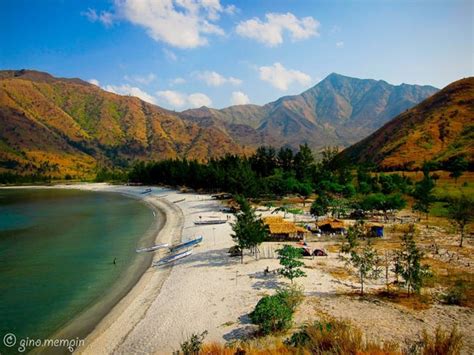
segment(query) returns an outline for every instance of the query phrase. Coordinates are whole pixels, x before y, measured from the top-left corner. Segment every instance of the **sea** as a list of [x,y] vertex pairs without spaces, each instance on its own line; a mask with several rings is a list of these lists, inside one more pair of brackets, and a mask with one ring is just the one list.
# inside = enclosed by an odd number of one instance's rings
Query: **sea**
[[[107,313],[133,286],[150,264],[151,254],[136,254],[135,249],[152,243],[160,222],[160,214],[155,212],[143,202],[120,194],[109,192],[92,192],[68,189],[33,189],[0,189],[0,354],[17,353],[22,350],[45,350],[43,346],[37,347],[40,341],[60,336],[70,339],[83,339]],[[46,353],[63,353],[69,350],[64,349],[46,349]],[[20,344],[28,344],[24,349],[20,348]]]

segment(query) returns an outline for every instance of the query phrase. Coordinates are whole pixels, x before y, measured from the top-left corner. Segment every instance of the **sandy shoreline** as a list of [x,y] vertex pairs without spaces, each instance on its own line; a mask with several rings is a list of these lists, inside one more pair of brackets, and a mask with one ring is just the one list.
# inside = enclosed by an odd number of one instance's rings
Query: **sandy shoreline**
[[[149,268],[130,291],[99,323],[86,339],[86,344],[76,352],[86,354],[169,354],[179,349],[179,345],[193,333],[209,331],[205,341],[216,341],[222,343],[235,340],[255,330],[247,317],[263,295],[274,293],[276,288],[288,282],[274,274],[266,275],[262,272],[267,266],[271,270],[278,268],[280,264],[273,254],[281,243],[264,243],[261,247],[260,259],[256,260],[246,254],[244,264],[240,264],[239,258],[230,258],[227,253],[229,247],[233,245],[231,223],[196,227],[193,222],[201,217],[205,219],[214,217],[234,219],[234,216],[219,212],[221,205],[209,196],[153,188],[153,193],[148,196],[140,195],[145,187],[114,186],[103,184],[87,184],[63,187],[102,191],[112,191],[141,198],[165,213],[166,222],[155,239],[160,242],[174,242],[201,234],[205,238],[188,258],[179,261],[173,267]],[[341,319],[347,319],[360,326],[369,337],[403,343],[405,339],[413,339],[424,329],[432,333],[440,323],[446,328],[456,324],[467,337],[463,353],[468,353],[474,348],[474,344],[468,335],[474,333],[474,311],[462,307],[435,305],[429,309],[415,311],[396,305],[359,299],[349,295],[358,289],[357,280],[340,278],[332,274],[332,270],[345,267],[334,251],[328,257],[304,259],[307,277],[297,280],[305,289],[306,300],[294,316],[297,324],[317,320],[322,313]],[[309,243],[314,248],[327,248],[327,242],[317,241]],[[383,287],[383,281],[367,283],[367,289]],[[152,257],[158,259],[164,254],[158,253]],[[404,324],[404,327],[393,327],[394,324]]]

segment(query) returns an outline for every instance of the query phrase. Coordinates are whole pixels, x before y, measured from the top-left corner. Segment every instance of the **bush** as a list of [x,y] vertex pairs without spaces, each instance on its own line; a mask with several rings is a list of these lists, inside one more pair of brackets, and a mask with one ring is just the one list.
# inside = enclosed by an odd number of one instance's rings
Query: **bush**
[[462,280],[457,280],[454,285],[455,286],[450,287],[445,294],[441,297],[443,302],[449,305],[463,305],[466,300],[467,300],[467,296],[466,291],[467,291],[467,287],[464,281]]
[[195,355],[199,354],[203,345],[203,341],[206,336],[209,332],[205,331],[200,334],[197,334],[193,333],[188,340],[187,340],[180,345],[181,351],[182,351],[184,355]]
[[257,304],[254,310],[250,315],[250,318],[254,324],[258,325],[261,333],[266,334],[277,331],[281,331],[289,329],[292,324],[292,320],[293,312],[288,303],[287,299],[280,294],[275,294],[277,295],[263,297]]
[[454,326],[450,332],[443,331],[439,326],[435,332],[433,337],[427,334],[425,330],[423,333],[423,337],[422,344],[423,350],[422,355],[450,355],[459,354],[463,343],[462,336]]
[[312,354],[354,354],[363,353],[367,354],[376,353],[381,353],[388,354],[396,352],[398,347],[396,344],[386,343],[382,345],[364,340],[363,334],[359,328],[352,326],[348,321],[332,320],[328,322],[316,322],[302,327],[300,331],[293,334],[286,342],[288,346],[298,349],[299,351],[304,350]]
[[293,286],[286,287],[277,291],[276,296],[280,298],[280,300],[286,304],[292,311],[293,312],[295,311],[297,306],[303,301],[304,297],[303,291],[301,286],[295,285],[291,285]]

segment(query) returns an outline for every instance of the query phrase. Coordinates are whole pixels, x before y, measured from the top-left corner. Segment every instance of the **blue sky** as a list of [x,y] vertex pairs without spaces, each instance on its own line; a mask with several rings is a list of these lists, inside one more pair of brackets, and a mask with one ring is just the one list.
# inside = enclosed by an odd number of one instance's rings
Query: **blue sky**
[[46,71],[56,76],[77,77],[94,82],[107,90],[123,94],[131,94],[170,109],[182,110],[203,105],[219,108],[242,103],[264,104],[285,95],[297,94],[311,87],[332,72],[360,78],[382,79],[392,83],[428,84],[441,88],[453,81],[474,74],[474,17],[473,1],[467,0],[363,0],[353,1],[331,0],[246,0],[120,0],[110,1],[68,0],[0,0],[0,69],[15,69],[26,68]]

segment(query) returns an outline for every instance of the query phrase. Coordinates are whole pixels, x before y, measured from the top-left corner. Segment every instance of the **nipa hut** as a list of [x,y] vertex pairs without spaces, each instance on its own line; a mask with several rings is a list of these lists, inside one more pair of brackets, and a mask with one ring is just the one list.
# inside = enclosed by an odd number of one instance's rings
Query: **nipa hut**
[[293,223],[285,220],[280,216],[270,216],[265,218],[264,217],[264,222],[269,228],[270,234],[270,238],[274,240],[302,240],[307,232],[308,231],[304,228],[297,226]]
[[337,219],[334,219],[330,220],[325,220],[318,223],[317,224],[318,228],[320,229],[322,233],[331,234],[333,233],[338,234],[342,234],[346,232],[346,228],[343,222],[343,221]]

